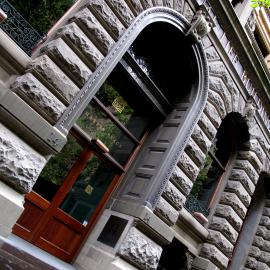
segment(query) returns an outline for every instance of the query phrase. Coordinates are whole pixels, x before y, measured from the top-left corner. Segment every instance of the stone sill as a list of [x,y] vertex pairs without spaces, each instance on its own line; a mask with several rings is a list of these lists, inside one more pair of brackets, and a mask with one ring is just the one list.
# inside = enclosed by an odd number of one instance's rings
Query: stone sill
[[184,207],[180,212],[176,225],[172,227],[176,234],[175,237],[182,241],[188,248],[191,253],[196,256],[200,255],[199,254],[199,251],[201,244],[205,242],[207,238],[209,233],[207,229],[202,225],[201,225]]
[[24,71],[28,64],[31,59],[6,33],[1,29],[0,30],[0,40],[1,54],[1,58],[3,58],[9,63],[10,67],[19,73],[24,72]]

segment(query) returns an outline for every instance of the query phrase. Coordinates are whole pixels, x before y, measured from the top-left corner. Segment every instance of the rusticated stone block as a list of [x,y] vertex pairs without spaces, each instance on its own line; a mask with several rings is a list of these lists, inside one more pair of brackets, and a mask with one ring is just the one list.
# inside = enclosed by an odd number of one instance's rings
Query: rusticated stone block
[[251,257],[247,257],[246,264],[245,266],[249,268],[249,269],[256,270],[257,268],[257,260],[255,258]]
[[233,112],[232,111],[232,95],[228,89],[225,85],[221,78],[210,76],[209,79],[209,89],[210,89],[216,92],[221,96],[226,108],[227,113]]
[[200,127],[207,136],[208,137],[210,141],[212,141],[216,135],[217,131],[217,130],[214,126],[210,121],[208,117],[203,113],[198,123]]
[[[254,245],[259,246],[257,247],[263,248],[261,249],[265,251],[270,252],[270,245],[270,241],[268,240],[263,240],[263,238],[262,237],[254,237],[258,239],[259,238],[260,240],[261,241],[257,240],[256,243],[255,245],[255,242],[254,244],[255,240],[255,238],[253,243],[253,245]],[[270,256],[270,254],[269,252],[269,256]],[[257,244],[258,243],[258,245],[257,245],[256,244]]]
[[211,142],[199,126],[200,125],[196,125],[192,135],[192,137],[197,144],[205,154],[208,152],[211,146]]
[[267,233],[267,228],[263,226],[258,226],[256,233],[257,236],[260,236],[264,238],[265,239],[267,239],[266,235]]
[[270,254],[269,252],[261,251],[260,258],[259,256],[259,261],[266,263],[268,266],[270,263]]
[[100,22],[110,35],[116,40],[120,39],[119,38],[125,30],[125,28],[104,0],[90,0],[88,6],[91,11]]
[[263,163],[266,157],[266,155],[260,144],[257,139],[253,139],[249,141],[250,145],[250,151],[253,151],[255,153],[262,163]]
[[185,2],[183,13],[184,17],[188,20],[188,22],[192,23],[191,22],[193,18],[195,13],[194,12],[191,8],[188,2]]
[[208,93],[208,98],[209,104],[211,101],[211,103],[215,108],[220,118],[223,119],[226,115],[227,114],[224,102],[221,97],[220,95],[215,92],[211,90],[209,90]]
[[108,0],[107,2],[110,7],[112,10],[117,16],[124,26],[127,28],[131,23],[134,19],[134,15],[132,13],[130,9],[124,0]]
[[261,170],[263,166],[263,164],[259,159],[255,153],[250,151],[239,151],[238,154],[238,158],[241,159],[249,160],[250,162],[258,173],[260,173]]
[[163,3],[164,1],[164,6],[171,8],[173,8],[173,0],[164,0]]
[[126,0],[126,2],[133,13],[135,15],[136,15],[140,14],[143,10],[142,4],[141,4],[140,0]]
[[150,8],[154,5],[153,4],[151,0],[145,0],[141,1],[141,2],[145,10],[146,9]]
[[141,268],[142,269],[156,269],[162,252],[162,248],[153,241],[140,232],[136,227],[132,227],[129,231],[121,245],[118,252],[120,256]]
[[256,270],[269,270],[269,267],[264,263],[258,261],[257,263],[257,267]]
[[65,99],[68,103],[70,103],[74,97],[79,91],[80,90],[57,66],[46,54],[35,59],[35,61],[30,64],[29,68],[29,72],[34,72],[38,73],[43,83],[45,83],[45,81],[48,86],[48,87],[55,95],[59,97],[60,96]]
[[233,111],[237,112],[238,108],[239,97],[239,93],[240,93],[232,79],[227,70],[223,62],[219,61],[220,62],[213,62],[209,64],[209,72],[211,76],[214,76],[222,78],[226,86],[231,93],[232,95],[232,100],[231,98],[232,103],[232,107]]
[[174,0],[174,9],[177,11],[181,14],[183,13],[184,5],[185,1],[183,0]]
[[172,173],[170,180],[182,191],[184,195],[188,195],[189,194],[191,189],[192,189],[193,183],[183,172],[178,166],[175,166]]
[[213,61],[220,60],[220,57],[216,49],[212,46],[208,48],[205,51],[207,59],[210,61],[212,60]]
[[266,228],[266,232],[264,238],[266,240],[270,241],[270,233],[269,229],[268,231],[266,227],[263,228]]
[[217,109],[209,102],[207,102],[205,107],[204,112],[208,117],[211,122],[215,127],[217,129],[218,129],[221,123],[221,118],[217,111]]
[[267,247],[267,243],[269,243],[269,248],[270,246],[270,242],[264,240],[263,237],[255,236],[253,240],[253,245],[257,247],[262,248],[265,244]]
[[262,226],[265,226],[269,231],[270,227],[270,218],[266,216],[262,216],[262,217],[259,224]]
[[228,221],[224,218],[222,218],[214,216],[212,220],[209,228],[213,230],[215,230],[221,232],[231,243],[235,244],[238,236],[238,234],[237,232]]
[[160,198],[155,209],[155,213],[165,222],[169,225],[171,225],[175,224],[179,215],[178,211],[167,202],[164,198],[160,197]]
[[261,251],[258,247],[252,246],[251,247],[249,251],[249,256],[253,257],[257,259],[259,259],[260,255],[261,255]]
[[186,201],[186,197],[169,181],[168,182],[165,189],[163,193],[163,196],[178,210],[180,210],[185,202]]
[[192,138],[190,138],[186,147],[185,146],[185,151],[196,164],[200,167],[204,163],[205,155],[198,146]]
[[249,206],[251,201],[251,197],[246,190],[240,181],[235,181],[229,180],[227,183],[226,188],[225,186],[225,191],[231,192],[237,194],[240,199],[248,209]]
[[79,87],[82,87],[87,80],[90,76],[92,72],[90,70],[79,58],[64,41],[60,38],[57,39],[52,41],[42,48],[41,51],[42,53],[46,53],[57,64]]
[[46,159],[30,147],[24,142],[20,139],[4,126],[0,123],[0,170],[1,180],[22,193],[26,193],[30,192],[35,182],[46,162]]
[[203,244],[200,255],[201,256],[210,260],[211,261],[221,269],[226,269],[227,266],[229,261],[228,259],[218,248],[211,244]]
[[197,177],[197,176],[199,172],[199,167],[192,161],[188,155],[184,152],[179,159],[177,165],[188,175],[191,180],[192,181],[194,182]]
[[270,208],[265,207],[263,210],[263,215],[270,217]]
[[56,35],[61,38],[65,40],[69,45],[70,43],[74,51],[76,51],[76,54],[80,56],[80,57],[93,72],[101,62],[102,61],[104,57],[95,46],[88,38],[80,29],[76,24],[74,21],[73,23],[72,23],[61,28],[57,31]]
[[227,205],[230,205],[241,218],[244,219],[247,211],[247,209],[241,201],[236,194],[227,192],[223,192],[220,201],[220,203]]
[[163,1],[161,0],[151,0],[153,1],[153,5],[156,6],[163,6]]
[[243,169],[246,173],[252,182],[255,184],[257,183],[259,176],[259,175],[254,168],[254,166],[247,160],[243,160],[237,159],[235,163],[234,169],[235,168]]
[[234,247],[233,244],[228,241],[221,232],[210,230],[209,231],[208,239],[207,239],[209,243],[211,243],[219,248],[223,253],[229,257],[231,257],[233,250]]
[[215,211],[215,215],[221,217],[226,218],[233,227],[239,232],[241,228],[243,222],[242,220],[237,214],[232,207],[228,205],[218,204]]
[[103,55],[106,55],[112,46],[113,46],[114,42],[113,40],[93,15],[88,8],[86,8],[75,14],[73,18],[80,26],[84,32],[87,36],[93,43]]
[[50,118],[54,121],[58,120],[64,111],[65,107],[46,87],[42,84],[30,73],[26,73],[25,75],[18,77],[11,87],[13,91],[25,99],[28,104],[34,108],[41,114]]
[[255,186],[254,184],[249,177],[245,171],[240,169],[233,169],[229,178],[232,180],[236,181],[240,181],[245,188],[247,192],[252,196],[255,190]]

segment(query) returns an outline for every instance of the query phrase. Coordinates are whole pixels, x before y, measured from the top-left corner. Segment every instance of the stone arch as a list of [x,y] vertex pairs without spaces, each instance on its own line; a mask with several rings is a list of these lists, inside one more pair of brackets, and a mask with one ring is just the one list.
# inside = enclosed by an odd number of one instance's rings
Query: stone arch
[[[62,28],[53,33],[45,43],[35,52],[35,59],[30,63],[27,73],[19,77],[13,85],[12,90],[22,97],[39,113],[51,123],[55,125],[55,131],[48,134],[43,134],[49,144],[59,150],[64,142],[56,139],[59,131],[66,134],[73,124],[75,119],[82,112],[83,107],[94,94],[142,29],[155,21],[162,21],[170,24],[179,29],[183,34],[187,32],[194,12],[186,1],[178,1],[172,6],[169,1],[164,2],[154,1],[154,4],[149,1],[140,3],[136,1],[88,1],[77,13],[73,14]],[[208,76],[207,67],[203,48],[201,43],[191,45],[197,58],[199,77],[196,88],[201,89],[197,93],[193,106],[197,113],[189,116],[189,122],[191,126],[181,133],[183,145],[179,146],[170,167],[171,171],[180,153],[186,143],[186,139],[192,131],[195,123],[199,117],[206,101]],[[158,200],[152,196],[153,204]],[[168,180],[169,173],[164,177]],[[88,79],[87,84],[80,90]],[[179,14],[183,13],[185,17]]]
[[[212,221],[209,227],[209,234],[207,243],[203,244],[201,249],[200,256],[209,260],[221,269],[225,269],[228,264],[229,258],[232,254],[235,242],[242,225],[254,191],[261,172],[269,170],[269,160],[265,157],[269,148],[262,133],[259,129],[255,119],[255,107],[251,99],[247,98],[244,102],[237,87],[215,48],[211,45],[207,45],[205,49],[209,65],[209,87],[207,103],[202,115],[176,167],[170,180],[178,186],[184,196],[178,197],[185,204],[186,197],[189,193],[203,163],[205,156],[209,149],[219,127],[222,121],[228,114],[232,113],[237,114],[245,122],[248,127],[249,140],[242,145],[237,154],[236,160],[230,176],[215,213]],[[176,197],[169,184],[166,189],[167,193],[162,197]],[[164,213],[163,206],[159,212]]]
[[[178,158],[184,147],[201,114],[207,98],[208,78],[207,66],[203,46],[199,43],[194,44],[190,43],[197,67],[197,75],[195,82],[192,86],[190,100],[177,104],[178,107],[172,112],[163,124],[163,133],[165,137],[173,135],[169,130],[172,126],[178,136],[173,138],[172,141],[168,141],[168,145],[157,143],[154,146],[149,143],[149,147],[147,151],[151,152],[150,149],[165,149],[166,155],[166,168],[155,166],[159,170],[154,169],[154,174],[150,173],[150,178],[155,179],[155,183],[152,181],[150,190],[143,197],[136,195],[140,200],[144,200],[143,204],[147,204],[150,208],[156,205],[162,191],[170,176],[174,166],[177,162]],[[152,25],[156,22],[162,22],[172,26],[179,30],[179,34],[183,35],[187,32],[189,25],[186,19],[177,12],[168,8],[158,7],[146,10],[138,15],[126,31],[122,32],[117,28],[119,31],[112,34],[112,38],[117,41],[112,47],[106,42],[99,47],[104,49],[103,54],[107,54],[97,67],[87,82],[82,89],[72,101],[62,116],[57,122],[55,128],[65,133],[69,130],[88,102],[92,98],[106,78],[122,57],[140,33],[150,25]],[[41,51],[48,53],[49,55],[58,54],[54,52],[59,50],[59,36],[63,35],[62,40],[66,40],[74,37],[76,27],[68,25],[58,32],[56,40],[48,43]],[[101,18],[100,10],[95,6],[95,2],[91,2],[90,7],[82,10],[78,14],[74,16],[75,20],[79,20],[78,25],[82,28],[87,27],[87,21],[91,21],[90,11],[99,13],[98,17],[102,21],[105,28],[111,30],[116,29],[116,27],[105,25],[106,17]],[[155,138],[161,142],[164,138]],[[181,128],[185,122],[185,130]],[[158,136],[158,129],[155,135],[151,136]],[[150,183],[148,176],[146,182]],[[72,34],[69,29],[73,29]],[[144,174],[149,175],[149,171]],[[142,191],[146,191],[145,186]],[[145,173],[140,172],[141,176]],[[110,20],[107,24],[112,23]],[[67,41],[68,45],[71,40]],[[163,155],[160,160],[164,159]],[[98,10],[94,11],[94,7]],[[80,26],[83,22],[84,26]],[[108,45],[105,49],[104,45]]]

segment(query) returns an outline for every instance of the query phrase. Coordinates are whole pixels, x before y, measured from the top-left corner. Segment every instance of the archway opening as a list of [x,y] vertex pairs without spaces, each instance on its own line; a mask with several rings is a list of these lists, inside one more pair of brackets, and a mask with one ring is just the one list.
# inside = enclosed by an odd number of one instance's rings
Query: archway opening
[[244,147],[244,143],[249,140],[249,136],[248,127],[245,121],[241,115],[237,113],[229,113],[223,120],[212,143],[211,147],[205,158],[205,162],[194,184],[186,203],[186,208],[191,212],[198,212],[203,213],[206,217],[214,209],[222,191],[223,191],[229,173],[232,167],[237,151]]

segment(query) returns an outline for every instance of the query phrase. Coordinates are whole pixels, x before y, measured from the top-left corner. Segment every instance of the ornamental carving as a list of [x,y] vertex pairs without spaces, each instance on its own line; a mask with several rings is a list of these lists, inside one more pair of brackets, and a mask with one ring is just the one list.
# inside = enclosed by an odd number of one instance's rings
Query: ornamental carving
[[251,128],[256,124],[255,115],[256,112],[258,108],[255,102],[255,101],[252,96],[250,96],[247,101],[246,105],[244,109],[244,117],[247,121],[249,128]]
[[186,36],[187,36],[191,35],[195,40],[197,42],[202,41],[200,40],[210,32],[214,25],[214,22],[208,12],[208,11],[205,6],[201,5],[194,16],[191,22],[191,26],[188,30],[186,34]]

